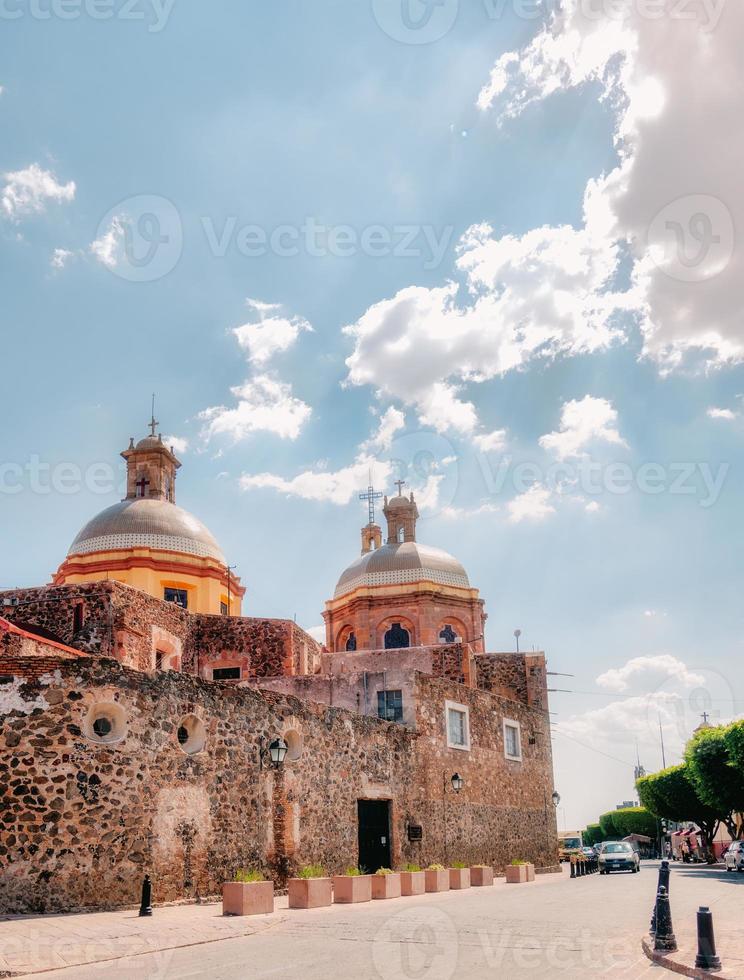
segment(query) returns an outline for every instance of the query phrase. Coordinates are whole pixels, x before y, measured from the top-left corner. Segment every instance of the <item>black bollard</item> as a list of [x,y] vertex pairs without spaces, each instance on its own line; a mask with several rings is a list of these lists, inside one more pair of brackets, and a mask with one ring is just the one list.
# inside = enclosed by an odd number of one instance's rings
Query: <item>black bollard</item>
[[570,878],[573,879],[576,877],[576,869],[575,871],[576,866],[574,860],[570,859]]
[[139,916],[142,917],[152,916],[153,911],[151,903],[152,889],[151,879],[149,875],[145,875],[142,885],[141,904],[139,912]]
[[[657,896],[659,890],[662,886],[666,888],[668,895],[670,884],[670,866],[668,860],[662,860],[660,866],[657,887]],[[656,902],[653,908],[651,922],[649,932],[649,936],[654,936],[656,931]]]
[[708,907],[700,907],[697,916],[698,951],[695,964],[696,968],[708,970],[717,970],[721,968],[721,962],[716,952],[712,913]]
[[666,887],[661,886],[657,895],[656,914],[656,928],[654,946],[656,952],[672,952],[677,950],[677,944],[673,929],[671,911],[668,894]]

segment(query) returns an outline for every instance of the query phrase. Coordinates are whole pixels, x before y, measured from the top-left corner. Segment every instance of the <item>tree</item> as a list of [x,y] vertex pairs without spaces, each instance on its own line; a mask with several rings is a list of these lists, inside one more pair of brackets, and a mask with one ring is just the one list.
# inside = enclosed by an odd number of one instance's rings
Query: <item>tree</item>
[[[744,810],[744,770],[731,762],[726,739],[727,727],[721,726],[714,728],[705,728],[697,732],[688,743],[685,750],[685,761],[690,779],[701,801],[715,810],[720,820],[724,822],[732,839],[736,839],[739,832],[734,814]],[[731,740],[736,742],[735,735]]]
[[599,816],[599,821],[604,840],[611,839],[618,839],[624,836],[622,829],[615,821],[615,816],[620,811],[610,811]]
[[583,833],[582,838],[585,846],[591,847],[595,844],[600,843],[604,838],[600,824],[589,824]]
[[739,771],[744,772],[744,721],[738,721],[728,726],[725,730],[724,735],[724,739],[729,759],[729,763],[739,769]]
[[720,817],[716,810],[701,800],[691,779],[687,765],[684,763],[640,778],[636,784],[641,802],[650,813],[660,818],[678,822],[693,822],[700,828],[706,848],[710,850],[720,822]]
[[637,834],[649,837],[652,841],[656,839],[658,829],[656,816],[652,814],[644,807],[633,807],[616,811],[613,815],[613,822],[620,832],[621,837],[626,837],[632,834]]

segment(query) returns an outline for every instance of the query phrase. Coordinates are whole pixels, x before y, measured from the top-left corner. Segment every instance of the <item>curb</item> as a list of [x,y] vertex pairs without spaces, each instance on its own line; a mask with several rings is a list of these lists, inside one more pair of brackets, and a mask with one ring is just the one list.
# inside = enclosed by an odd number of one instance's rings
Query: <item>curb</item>
[[672,972],[701,980],[709,980],[713,976],[719,980],[736,980],[720,971],[710,971],[685,965],[653,949],[648,939],[643,938],[641,942],[643,951],[649,960]]

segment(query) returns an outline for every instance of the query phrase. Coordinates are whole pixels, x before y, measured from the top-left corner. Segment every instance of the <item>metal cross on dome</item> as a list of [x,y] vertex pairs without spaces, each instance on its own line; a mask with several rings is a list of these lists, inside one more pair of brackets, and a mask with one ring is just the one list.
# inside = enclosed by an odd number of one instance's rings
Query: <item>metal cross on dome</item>
[[405,480],[399,480],[394,482],[396,483],[395,484],[398,488],[398,492],[399,496],[402,496],[402,489],[407,485]]
[[368,500],[369,510],[369,524],[372,525],[375,523],[375,500],[383,499],[384,493],[375,491],[372,484],[371,475],[370,477],[370,484],[366,492],[359,494],[359,500]]
[[153,392],[152,399],[152,406],[151,421],[149,424],[151,431],[151,435],[154,437],[156,434],[156,430],[159,424],[159,423],[155,418],[155,395]]

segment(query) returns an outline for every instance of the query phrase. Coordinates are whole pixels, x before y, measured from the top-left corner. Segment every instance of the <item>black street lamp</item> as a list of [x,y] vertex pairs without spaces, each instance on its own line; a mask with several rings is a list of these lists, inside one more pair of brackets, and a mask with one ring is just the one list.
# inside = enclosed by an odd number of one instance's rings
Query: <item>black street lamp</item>
[[259,760],[260,768],[264,769],[264,761],[267,755],[273,768],[277,769],[281,768],[283,764],[288,751],[288,744],[281,738],[274,738],[267,747],[265,738],[262,738],[259,745]]
[[458,793],[463,789],[464,781],[458,773],[454,773],[451,778],[451,784],[454,792]]
[[554,791],[551,798],[553,806],[557,809],[560,804],[561,800],[560,794],[556,791]]

